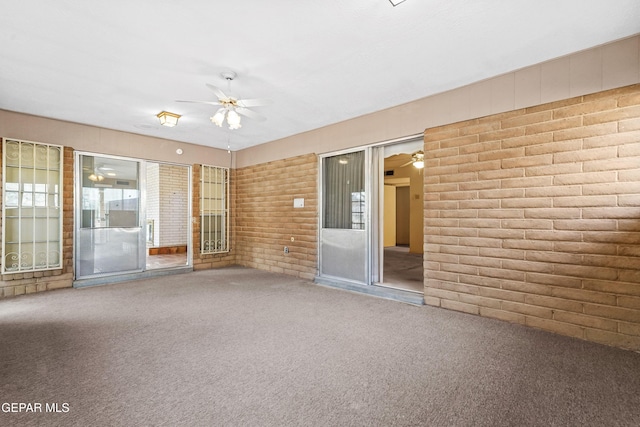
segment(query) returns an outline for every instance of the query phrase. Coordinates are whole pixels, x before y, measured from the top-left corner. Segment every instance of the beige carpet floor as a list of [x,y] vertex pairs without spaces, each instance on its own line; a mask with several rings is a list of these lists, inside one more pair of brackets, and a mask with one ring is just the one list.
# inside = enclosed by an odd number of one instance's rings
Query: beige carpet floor
[[[418,307],[320,286],[290,277],[241,268],[227,268],[82,289],[70,289],[0,300],[0,400],[4,403],[41,403],[43,412],[0,412],[1,426],[499,426],[637,426],[640,422],[640,354],[568,338],[512,324],[431,307]],[[46,404],[58,403],[59,412],[46,412]]]

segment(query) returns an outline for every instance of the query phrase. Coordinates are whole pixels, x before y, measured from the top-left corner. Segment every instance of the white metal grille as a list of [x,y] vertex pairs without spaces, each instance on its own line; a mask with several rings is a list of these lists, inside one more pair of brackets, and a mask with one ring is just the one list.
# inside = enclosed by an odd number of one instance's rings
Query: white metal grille
[[200,189],[201,253],[206,254],[229,252],[229,202],[228,198],[229,190],[229,169],[227,168],[202,165],[201,170]]
[[62,268],[62,182],[63,148],[59,146],[3,138],[3,165],[2,169],[3,181],[2,216],[2,273],[9,273]]

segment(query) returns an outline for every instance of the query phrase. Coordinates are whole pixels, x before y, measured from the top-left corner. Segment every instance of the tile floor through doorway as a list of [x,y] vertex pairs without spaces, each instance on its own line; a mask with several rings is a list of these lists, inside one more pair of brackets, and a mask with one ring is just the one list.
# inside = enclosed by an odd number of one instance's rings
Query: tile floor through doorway
[[187,258],[187,253],[178,253],[174,254],[165,254],[149,255],[147,256],[146,267],[147,270],[152,269],[157,269],[175,267],[179,267],[186,266],[188,261]]

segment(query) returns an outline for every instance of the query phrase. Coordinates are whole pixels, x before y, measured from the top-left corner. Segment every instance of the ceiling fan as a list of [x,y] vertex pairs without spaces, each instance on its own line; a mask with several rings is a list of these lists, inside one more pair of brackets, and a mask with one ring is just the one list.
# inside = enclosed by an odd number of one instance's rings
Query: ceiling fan
[[406,166],[410,164],[413,164],[413,166],[419,169],[425,168],[424,167],[424,153],[421,151],[420,151],[413,153],[411,156],[411,160],[408,162],[400,166],[401,168]]
[[[247,108],[268,105],[272,103],[269,99],[239,99],[226,94],[221,90],[215,86],[208,83],[205,85],[212,90],[219,99],[216,101],[176,101],[179,102],[185,102],[200,103],[212,105],[219,105],[221,106],[211,118],[209,119],[220,128],[226,118],[229,129],[240,129],[241,115],[259,121],[264,121],[266,118]],[[227,82],[227,93],[230,93],[231,82],[236,78],[237,74],[231,71],[221,73],[221,75]]]

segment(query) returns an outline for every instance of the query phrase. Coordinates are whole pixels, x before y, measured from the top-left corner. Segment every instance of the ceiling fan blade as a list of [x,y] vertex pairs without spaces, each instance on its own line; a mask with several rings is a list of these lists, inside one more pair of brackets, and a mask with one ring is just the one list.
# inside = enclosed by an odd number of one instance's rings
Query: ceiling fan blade
[[182,100],[177,100],[174,102],[180,102],[195,103],[199,103],[213,105],[221,105],[221,103],[217,101],[200,101]]
[[424,161],[424,153],[420,151],[419,151],[413,154],[411,160],[404,164],[398,167],[400,167],[401,168],[407,166],[416,162],[417,161]]
[[264,121],[267,119],[266,118],[246,108],[240,107],[239,107],[234,110],[239,114],[245,116],[258,121]]
[[219,88],[208,83],[206,83],[206,86],[210,88],[216,95],[219,99],[228,99],[230,98],[223,93]]
[[237,101],[238,105],[242,106],[243,107],[252,107],[270,105],[274,102],[273,101],[269,99],[241,99]]

